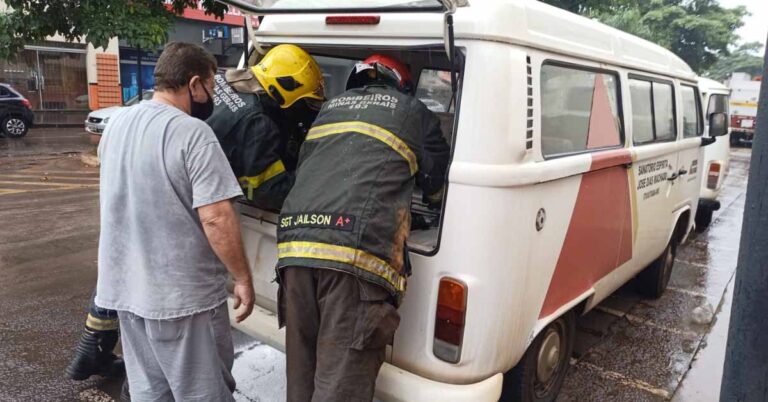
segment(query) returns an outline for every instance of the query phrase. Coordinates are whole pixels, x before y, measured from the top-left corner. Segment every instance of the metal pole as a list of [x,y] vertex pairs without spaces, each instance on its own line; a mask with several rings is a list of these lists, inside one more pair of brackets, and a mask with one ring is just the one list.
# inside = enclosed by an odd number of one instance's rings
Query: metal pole
[[248,32],[248,24],[250,23],[248,15],[244,15],[243,34],[243,47],[244,63],[243,67],[248,68],[248,37],[249,39]]
[[140,103],[143,99],[142,69],[141,60],[142,59],[141,52],[141,46],[136,46],[137,54],[137,69],[138,91],[138,97],[137,99]]
[[768,49],[767,47],[764,62],[764,71],[760,94],[747,191],[733,301],[720,398],[720,402],[735,402],[768,401],[768,78]]

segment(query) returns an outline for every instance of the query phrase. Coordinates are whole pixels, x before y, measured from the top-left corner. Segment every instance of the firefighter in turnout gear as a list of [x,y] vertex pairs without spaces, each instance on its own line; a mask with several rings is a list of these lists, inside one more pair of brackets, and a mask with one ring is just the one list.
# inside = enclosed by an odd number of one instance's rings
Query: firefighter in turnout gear
[[215,75],[214,112],[206,121],[215,133],[249,202],[260,208],[279,210],[293,183],[299,148],[324,98],[322,73],[314,59],[302,49],[293,45],[279,45],[269,51],[257,65],[249,69],[231,70],[222,75]]
[[411,223],[410,207],[414,185],[418,184],[430,204],[439,205],[450,149],[442,135],[437,117],[413,95],[413,85],[408,67],[388,56],[374,55],[355,66],[346,91],[325,103],[302,146],[295,184],[284,203],[278,223],[279,322],[286,325],[287,389],[288,402],[372,400],[376,376],[384,360],[386,345],[392,342],[399,320],[397,309],[405,291],[409,268],[406,243]]
[[99,308],[94,303],[92,298],[84,329],[75,350],[75,355],[65,371],[66,378],[80,381],[88,378],[93,375],[108,377],[122,376],[125,371],[124,361],[113,353],[119,337],[118,329],[119,323],[116,311]]

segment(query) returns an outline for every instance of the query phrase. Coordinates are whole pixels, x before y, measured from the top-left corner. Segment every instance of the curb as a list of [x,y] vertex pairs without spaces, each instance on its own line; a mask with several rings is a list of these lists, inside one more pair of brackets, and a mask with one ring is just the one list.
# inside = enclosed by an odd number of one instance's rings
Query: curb
[[100,162],[97,156],[92,154],[89,152],[85,152],[80,154],[80,158],[83,164],[90,167],[98,167],[100,166]]

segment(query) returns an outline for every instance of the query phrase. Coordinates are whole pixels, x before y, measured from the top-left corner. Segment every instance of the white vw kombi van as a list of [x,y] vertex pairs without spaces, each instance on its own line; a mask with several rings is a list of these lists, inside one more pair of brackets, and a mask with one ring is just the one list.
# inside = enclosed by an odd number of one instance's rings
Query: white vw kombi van
[[[298,44],[315,56],[324,71],[329,98],[343,91],[353,64],[373,53],[387,53],[407,62],[417,80],[416,96],[438,115],[453,152],[442,211],[432,212],[414,199],[412,210],[415,223],[409,239],[413,271],[400,312],[402,321],[377,382],[376,396],[385,401],[552,401],[564,380],[573,346],[576,316],[587,311],[633,277],[649,297],[661,296],[669,280],[676,248],[692,228],[699,199],[703,121],[697,77],[685,63],[665,49],[596,22],[533,0],[480,0],[458,3],[454,0],[379,0],[271,1],[224,0],[243,11],[265,16],[251,37],[262,50],[281,43]],[[275,313],[276,213],[240,204],[244,239],[258,295],[255,315],[236,327],[282,350],[285,333],[278,331]]]
[[697,229],[704,229],[710,225],[714,211],[720,208],[719,196],[723,181],[728,171],[730,148],[730,137],[729,128],[715,127],[709,122],[714,114],[724,114],[726,125],[730,122],[729,111],[729,105],[730,89],[717,81],[700,77],[698,83],[703,102],[705,114],[704,121],[706,125],[705,132],[711,138],[720,137],[713,143],[705,147],[702,160],[703,174],[699,204],[695,220]]

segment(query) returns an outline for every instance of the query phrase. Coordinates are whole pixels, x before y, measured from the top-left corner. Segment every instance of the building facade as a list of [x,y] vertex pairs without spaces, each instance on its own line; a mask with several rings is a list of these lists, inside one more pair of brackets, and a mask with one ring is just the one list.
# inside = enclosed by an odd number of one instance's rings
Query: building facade
[[[244,51],[247,42],[244,24],[247,19],[236,10],[226,13],[222,21],[211,15],[206,15],[202,9],[186,9],[182,16],[177,17],[173,26],[168,34],[168,41],[180,41],[200,44],[215,56],[220,68],[235,67]],[[140,81],[143,90],[153,89],[154,83],[154,67],[163,48],[153,49],[138,49],[121,40],[119,48],[120,78],[121,83],[122,101],[126,102],[131,98],[137,96]]]
[[[67,125],[82,124],[89,111],[110,106],[120,105],[138,93],[139,81],[144,89],[151,89],[154,85],[154,66],[162,49],[139,50],[116,38],[112,39],[106,49],[97,49],[84,43],[67,42],[63,37],[53,36],[44,41],[28,44],[15,60],[0,60],[0,82],[9,84],[29,99],[35,113],[36,124]],[[187,9],[175,22],[169,33],[169,41],[182,41],[201,44],[216,57],[220,67],[231,67],[236,65],[244,50],[246,33],[244,27],[245,18],[236,10],[229,11],[221,21],[199,9]],[[0,13],[6,8],[0,0]]]

